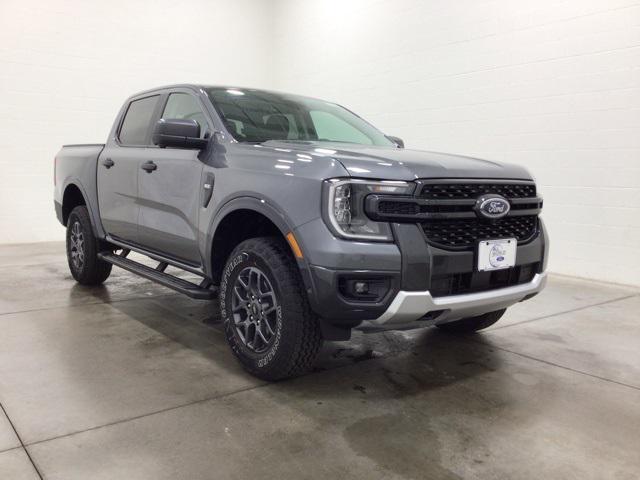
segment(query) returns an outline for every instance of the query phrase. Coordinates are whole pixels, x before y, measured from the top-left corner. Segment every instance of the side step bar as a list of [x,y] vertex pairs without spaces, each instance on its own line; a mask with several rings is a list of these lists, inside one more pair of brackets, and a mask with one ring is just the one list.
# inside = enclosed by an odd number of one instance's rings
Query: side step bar
[[120,254],[116,254],[111,252],[102,252],[98,253],[98,257],[102,260],[129,271],[150,280],[177,291],[195,299],[208,300],[216,298],[218,292],[216,287],[211,286],[209,281],[205,278],[199,285],[166,273],[164,271],[167,267],[166,262],[160,262],[155,269],[132,260],[126,258],[130,251],[126,249]]

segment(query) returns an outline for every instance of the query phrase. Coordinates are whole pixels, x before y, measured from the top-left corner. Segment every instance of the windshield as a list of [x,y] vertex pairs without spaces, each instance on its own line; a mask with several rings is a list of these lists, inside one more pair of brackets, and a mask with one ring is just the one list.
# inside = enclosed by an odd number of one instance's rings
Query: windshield
[[341,106],[328,102],[291,95],[252,90],[217,88],[207,88],[207,93],[217,111],[220,115],[231,135],[240,142],[263,142],[268,140],[345,142],[368,145],[396,146],[379,131],[356,115]]

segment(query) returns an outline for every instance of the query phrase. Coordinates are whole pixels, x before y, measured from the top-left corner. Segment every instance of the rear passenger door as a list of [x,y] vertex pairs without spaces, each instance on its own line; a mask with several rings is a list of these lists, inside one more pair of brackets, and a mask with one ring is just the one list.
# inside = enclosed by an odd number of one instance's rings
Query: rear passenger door
[[[204,165],[199,159],[199,150],[176,148],[160,148],[152,147],[147,150],[147,161],[155,163],[156,168],[150,171],[140,170],[138,177],[138,194],[140,206],[139,223],[140,242],[143,246],[197,266],[201,265],[202,261],[198,246],[198,216],[200,205],[200,185]],[[194,119],[200,124],[201,139],[211,134],[212,130],[198,98],[186,91],[179,91],[168,95],[160,118],[173,119]]]
[[151,123],[156,116],[161,96],[157,94],[132,100],[129,104],[114,137],[109,140],[98,160],[97,173],[98,199],[101,219],[106,232],[111,236],[131,242],[138,242],[138,219],[139,209],[137,201],[138,189],[139,164],[144,157],[150,141]]

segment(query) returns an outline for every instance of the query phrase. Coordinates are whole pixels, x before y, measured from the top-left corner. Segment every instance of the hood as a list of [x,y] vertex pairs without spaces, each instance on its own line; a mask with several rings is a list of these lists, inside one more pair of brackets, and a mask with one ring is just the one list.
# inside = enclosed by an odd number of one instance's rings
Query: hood
[[323,156],[339,161],[352,177],[393,180],[414,180],[420,178],[485,178],[533,180],[525,168],[517,165],[496,162],[470,157],[436,152],[363,145],[328,142],[293,142],[272,140],[261,144],[265,147],[305,154],[313,156]]

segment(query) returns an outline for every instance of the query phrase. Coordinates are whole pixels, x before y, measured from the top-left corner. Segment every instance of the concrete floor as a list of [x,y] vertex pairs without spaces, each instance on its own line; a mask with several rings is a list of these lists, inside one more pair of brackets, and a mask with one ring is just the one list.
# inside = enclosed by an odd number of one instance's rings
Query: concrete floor
[[476,337],[456,338],[431,329],[370,335],[355,334],[352,341],[327,344],[313,374],[291,381],[268,385],[244,373],[231,356],[210,305],[183,297],[116,268],[104,287],[90,289],[75,285],[68,272],[62,243],[0,247],[0,467],[0,479],[193,479],[380,478],[636,479],[640,474],[640,290],[553,276],[547,290],[532,301],[515,306],[499,324]]

